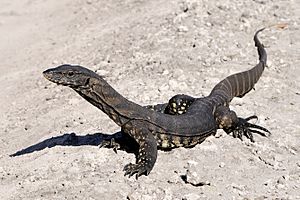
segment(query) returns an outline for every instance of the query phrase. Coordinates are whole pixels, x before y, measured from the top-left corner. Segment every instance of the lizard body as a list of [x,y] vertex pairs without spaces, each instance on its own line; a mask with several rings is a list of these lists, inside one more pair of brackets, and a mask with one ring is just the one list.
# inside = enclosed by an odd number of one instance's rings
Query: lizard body
[[260,77],[266,65],[267,58],[265,49],[256,36],[262,29],[255,33],[254,39],[259,55],[259,62],[256,66],[249,70],[229,76],[217,84],[213,89],[209,96],[200,98],[195,98],[185,95],[177,95],[170,100],[169,103],[143,107],[125,98],[109,85],[103,78],[92,71],[80,66],[62,65],[55,68],[49,69],[43,72],[44,76],[49,80],[60,85],[68,86],[74,90],[82,97],[105,113],[118,125],[122,128],[123,132],[133,138],[139,144],[139,151],[137,157],[136,164],[130,163],[124,167],[125,175],[130,175],[137,174],[137,177],[143,174],[148,175],[152,169],[156,161],[158,148],[167,149],[178,147],[191,147],[202,142],[207,137],[215,134],[217,129],[221,128],[228,132],[233,132],[233,136],[241,138],[244,135],[253,141],[252,132],[266,135],[252,128],[259,129],[269,133],[268,129],[246,122],[257,116],[252,116],[246,119],[238,118],[235,113],[229,109],[229,104],[233,97],[241,97],[251,90]]

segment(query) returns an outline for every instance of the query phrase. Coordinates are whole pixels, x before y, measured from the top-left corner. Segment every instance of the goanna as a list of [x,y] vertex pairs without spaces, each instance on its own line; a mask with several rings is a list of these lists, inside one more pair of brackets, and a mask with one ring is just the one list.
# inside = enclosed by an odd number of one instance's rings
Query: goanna
[[92,71],[83,67],[65,64],[57,67],[49,69],[43,72],[45,78],[60,85],[68,86],[74,90],[82,97],[105,113],[118,125],[122,128],[123,133],[132,138],[137,142],[139,147],[135,164],[129,163],[124,167],[125,175],[133,176],[135,173],[137,178],[143,174],[148,175],[152,169],[157,159],[157,149],[169,149],[179,147],[191,147],[202,142],[209,136],[215,134],[218,128],[225,130],[228,133],[232,132],[234,137],[238,137],[241,139],[243,135],[253,141],[253,137],[252,133],[258,133],[266,137],[270,132],[264,128],[247,122],[257,116],[252,116],[245,119],[237,117],[236,113],[229,109],[229,104],[234,97],[242,97],[252,89],[262,74],[266,65],[267,59],[267,55],[263,45],[260,42],[257,36],[263,29],[259,29],[254,36],[254,41],[258,51],[259,57],[259,63],[250,70],[231,75],[218,83],[207,97],[195,98],[185,95],[177,95],[170,100],[169,103],[143,107],[125,98],[110,86],[103,78]]

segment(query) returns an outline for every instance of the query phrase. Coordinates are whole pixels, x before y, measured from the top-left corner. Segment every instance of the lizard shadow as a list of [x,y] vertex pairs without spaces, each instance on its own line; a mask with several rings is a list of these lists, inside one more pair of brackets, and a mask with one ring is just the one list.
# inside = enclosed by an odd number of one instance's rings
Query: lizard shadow
[[96,146],[115,149],[114,151],[118,150],[122,150],[131,153],[138,154],[138,145],[131,137],[127,136],[121,131],[112,134],[108,134],[98,133],[83,135],[76,135],[76,133],[65,133],[65,134],[47,139],[20,150],[10,155],[10,157],[14,157],[32,153],[38,151],[48,148],[52,148],[56,146],[83,146],[85,145]]

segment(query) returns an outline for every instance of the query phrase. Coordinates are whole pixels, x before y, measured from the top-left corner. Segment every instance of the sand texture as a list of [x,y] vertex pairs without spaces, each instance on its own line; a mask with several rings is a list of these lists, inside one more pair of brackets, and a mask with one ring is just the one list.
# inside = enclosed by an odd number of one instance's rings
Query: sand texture
[[[52,199],[119,199],[138,200],[163,199],[167,200],[226,199],[300,199],[300,28],[300,1],[296,0],[231,0],[216,1],[202,0],[62,0],[58,1],[50,0],[0,0],[0,143],[0,200]],[[143,176],[139,179],[124,177],[123,168],[125,164],[136,161],[134,155],[123,151],[116,153],[111,149],[98,147],[99,134],[113,134],[121,129],[103,113],[83,99],[71,89],[51,83],[41,75],[44,70],[64,63],[79,64],[95,71],[101,75],[119,92],[127,98],[142,105],[167,102],[173,95],[182,93],[198,97],[208,95],[213,87],[222,79],[231,74],[249,69],[257,63],[258,57],[253,40],[254,32],[260,28],[275,24],[281,24],[267,29],[259,35],[268,55],[268,66],[253,90],[242,98],[235,98],[230,106],[241,118],[256,114],[259,119],[256,123],[269,129],[273,133],[269,139],[255,134],[255,144],[246,139],[242,141],[226,134],[223,130],[218,130],[216,137],[210,136],[201,144],[189,149],[181,148],[166,152],[159,150],[157,162],[149,176]],[[65,142],[72,136],[87,142],[77,145]],[[8,155],[35,145],[22,155],[13,158]]]

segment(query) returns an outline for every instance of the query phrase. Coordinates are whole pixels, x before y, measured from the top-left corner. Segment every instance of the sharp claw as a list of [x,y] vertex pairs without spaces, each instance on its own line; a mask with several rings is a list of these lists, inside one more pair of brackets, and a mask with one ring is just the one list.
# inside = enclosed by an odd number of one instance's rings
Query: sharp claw
[[105,147],[108,148],[112,148],[115,153],[117,154],[117,150],[120,148],[120,144],[117,143],[114,138],[112,138],[110,139],[101,141],[103,142],[97,147],[101,148]]
[[131,171],[128,176],[129,178],[133,176],[135,174],[133,173],[137,173],[135,171]]
[[108,147],[109,147],[109,146],[111,142],[106,140],[103,140],[98,146],[99,148]]
[[[242,137],[245,136],[252,142],[254,142],[254,138],[252,133],[255,133],[265,137],[267,137],[271,135],[270,131],[265,128],[248,122],[249,120],[254,119],[258,119],[257,116],[253,115],[244,119],[243,118],[239,118],[239,121],[237,125],[232,129],[224,130],[228,133],[232,132],[234,138],[238,138],[242,141]],[[254,130],[257,129],[259,130]]]
[[133,172],[129,170],[126,170],[124,174],[124,176],[127,176],[127,174],[129,178],[130,177],[133,175]]
[[251,116],[250,116],[244,119],[246,121],[248,121],[252,119],[256,119],[257,121],[258,117],[255,115]]
[[242,139],[243,133],[243,131],[245,130],[241,129],[239,130],[238,131],[238,137],[240,140],[244,140]]
[[252,133],[255,133],[260,135],[264,137],[268,137],[269,136],[264,133],[257,130],[249,129]]
[[233,133],[233,137],[236,138],[237,138],[237,130],[234,130]]
[[113,148],[113,150],[117,155],[117,148]]
[[136,179],[138,179],[138,177],[144,174],[148,175],[150,171],[145,168],[144,167],[139,165],[140,164],[134,164],[130,163],[126,165],[125,165],[123,169],[124,172],[125,170],[124,176],[126,176],[130,177],[134,175],[135,173],[136,175]]
[[142,175],[144,172],[143,172],[140,170],[139,170],[136,175],[136,179],[138,179],[138,177]]
[[124,172],[125,170],[124,176],[127,176],[127,174],[129,178],[130,177],[134,175],[136,172],[138,176],[139,175],[139,171],[141,170],[139,170],[137,165],[135,164],[130,163],[126,165],[125,165],[123,169]]
[[132,164],[133,163],[128,163],[130,164],[125,165],[123,169],[124,172],[125,170],[125,175],[128,175],[126,174],[130,171],[128,171],[130,167]]
[[248,127],[253,128],[255,128],[266,132],[270,134],[271,134],[270,131],[265,128],[254,124],[248,123],[244,124]]
[[249,139],[250,139],[251,142],[254,142],[253,134],[252,134],[250,129],[246,129],[245,134],[245,136]]

